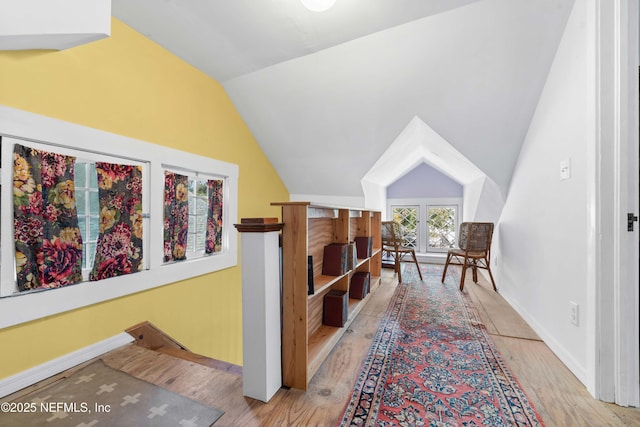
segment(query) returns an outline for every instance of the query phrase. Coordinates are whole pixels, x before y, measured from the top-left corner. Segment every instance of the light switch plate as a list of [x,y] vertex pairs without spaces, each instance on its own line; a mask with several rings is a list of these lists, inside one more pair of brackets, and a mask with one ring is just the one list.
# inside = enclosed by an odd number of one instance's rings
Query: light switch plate
[[571,168],[570,159],[568,158],[560,161],[560,179],[563,180],[569,179],[571,176]]

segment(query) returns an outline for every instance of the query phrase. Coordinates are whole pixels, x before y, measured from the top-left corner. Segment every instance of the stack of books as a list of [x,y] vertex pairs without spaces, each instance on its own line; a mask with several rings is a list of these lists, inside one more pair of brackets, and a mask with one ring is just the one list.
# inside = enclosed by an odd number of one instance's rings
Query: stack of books
[[333,243],[324,247],[322,274],[330,276],[338,276],[346,274],[348,270],[348,244],[337,243]]
[[357,250],[357,257],[362,259],[371,257],[372,251],[373,241],[372,237],[355,237],[355,242]]
[[347,320],[348,314],[348,300],[346,291],[332,290],[325,295],[323,303],[323,324],[330,326],[343,327]]
[[369,292],[370,276],[370,272],[357,272],[352,275],[349,290],[349,298],[363,300]]

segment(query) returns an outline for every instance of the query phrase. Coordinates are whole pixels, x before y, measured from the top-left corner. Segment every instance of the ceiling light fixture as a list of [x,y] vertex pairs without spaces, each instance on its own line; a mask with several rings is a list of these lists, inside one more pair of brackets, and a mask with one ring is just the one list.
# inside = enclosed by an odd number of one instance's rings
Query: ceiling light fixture
[[336,0],[301,0],[302,4],[308,9],[315,12],[320,12],[325,11],[331,8],[334,4]]

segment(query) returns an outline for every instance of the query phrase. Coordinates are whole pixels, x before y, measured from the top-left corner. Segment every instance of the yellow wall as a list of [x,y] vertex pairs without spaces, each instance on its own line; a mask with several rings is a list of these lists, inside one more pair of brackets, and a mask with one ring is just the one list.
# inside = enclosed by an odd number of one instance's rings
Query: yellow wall
[[[229,99],[221,85],[114,18],[110,38],[60,52],[43,51],[0,52],[0,104],[233,163],[240,165],[239,188],[239,217],[279,216],[279,209],[268,206],[271,201],[288,200],[289,194]],[[194,352],[238,364],[242,364],[241,333],[241,268],[237,267],[9,328],[0,331],[0,379],[122,332],[128,327],[145,320],[150,321]]]

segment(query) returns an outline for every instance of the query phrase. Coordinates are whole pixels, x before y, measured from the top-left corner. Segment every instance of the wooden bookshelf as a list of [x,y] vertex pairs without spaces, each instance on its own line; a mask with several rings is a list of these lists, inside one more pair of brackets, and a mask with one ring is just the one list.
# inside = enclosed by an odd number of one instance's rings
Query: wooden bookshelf
[[[322,324],[323,297],[331,290],[348,291],[351,277],[355,271],[371,272],[370,292],[380,285],[381,265],[381,213],[377,211],[340,207],[314,206],[307,202],[275,202],[271,205],[282,207],[282,221],[285,225],[282,232],[282,313],[283,317],[282,340],[282,350],[283,384],[290,387],[306,390],[309,382],[333,348],[369,299],[369,295],[362,300],[349,299],[348,319],[343,327],[326,326]],[[356,237],[373,237],[373,249],[370,258],[358,259],[353,269],[340,276],[322,275],[322,259],[325,246],[331,243],[350,243]],[[308,255],[313,256],[314,295],[308,295]]]

